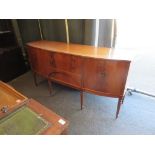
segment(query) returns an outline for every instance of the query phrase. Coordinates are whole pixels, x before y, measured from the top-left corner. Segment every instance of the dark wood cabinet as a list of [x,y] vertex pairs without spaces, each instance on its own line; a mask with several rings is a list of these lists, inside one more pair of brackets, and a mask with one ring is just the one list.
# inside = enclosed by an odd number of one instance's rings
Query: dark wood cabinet
[[0,48],[0,80],[2,80],[4,82],[8,82],[25,73],[27,70],[26,66],[24,62],[24,57],[23,59],[21,48],[17,46],[13,47],[3,48]]
[[[111,49],[107,48],[96,48],[92,46],[73,44],[67,44],[58,42],[42,41],[36,41],[38,42],[27,43],[29,58],[32,70],[34,73],[34,75],[38,74],[43,76],[47,78],[51,87],[50,82],[52,81],[72,87],[81,90],[81,109],[83,104],[83,91],[85,91],[99,95],[104,96],[114,97],[119,99],[117,108],[116,117],[117,119],[120,107],[123,102],[127,77],[130,64],[130,60],[122,59],[115,59],[110,53]],[[36,80],[36,75],[35,78]]]
[[22,50],[20,46],[18,45],[13,29],[11,22],[11,20],[7,19],[0,19],[0,80],[5,81],[3,82],[8,82],[14,79],[22,74],[24,74],[27,70],[24,60],[24,58],[22,54]]

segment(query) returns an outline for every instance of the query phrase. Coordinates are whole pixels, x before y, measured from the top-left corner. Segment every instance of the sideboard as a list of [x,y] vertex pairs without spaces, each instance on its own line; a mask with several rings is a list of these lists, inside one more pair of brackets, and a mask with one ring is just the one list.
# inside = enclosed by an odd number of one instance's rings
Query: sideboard
[[87,92],[92,93],[98,95],[111,97],[118,98],[118,102],[116,114],[116,118],[118,117],[119,111],[124,99],[125,89],[129,68],[131,60],[127,59],[121,55],[117,54],[114,49],[102,47],[97,47],[85,45],[75,44],[69,44],[60,42],[41,40],[42,41],[36,41],[27,43],[27,47],[29,59],[34,76],[34,81],[37,86],[36,74],[45,77],[48,81],[51,94],[52,87],[51,82],[55,82],[80,90],[81,94],[81,110],[83,106],[83,92]]

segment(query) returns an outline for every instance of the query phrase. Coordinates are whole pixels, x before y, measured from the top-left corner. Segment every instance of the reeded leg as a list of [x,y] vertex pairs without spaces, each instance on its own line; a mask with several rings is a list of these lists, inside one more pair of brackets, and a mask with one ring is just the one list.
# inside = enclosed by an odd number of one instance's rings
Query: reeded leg
[[37,80],[37,76],[35,72],[33,72],[33,74],[35,86],[38,86]]
[[119,98],[117,107],[116,116],[116,120],[118,117],[118,116],[122,102],[122,98]]
[[81,111],[83,107],[83,91],[80,92],[81,102]]
[[48,80],[49,90],[50,96],[52,93],[52,85],[50,80]]

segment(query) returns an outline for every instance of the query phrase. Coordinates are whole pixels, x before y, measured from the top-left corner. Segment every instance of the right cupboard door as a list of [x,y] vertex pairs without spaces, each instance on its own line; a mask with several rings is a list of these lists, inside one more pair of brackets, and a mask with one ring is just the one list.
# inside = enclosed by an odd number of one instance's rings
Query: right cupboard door
[[83,84],[84,90],[100,95],[104,95],[116,97],[119,97],[123,95],[126,81],[130,62],[126,61],[113,60],[103,59],[85,58],[83,72],[83,79],[84,77]]

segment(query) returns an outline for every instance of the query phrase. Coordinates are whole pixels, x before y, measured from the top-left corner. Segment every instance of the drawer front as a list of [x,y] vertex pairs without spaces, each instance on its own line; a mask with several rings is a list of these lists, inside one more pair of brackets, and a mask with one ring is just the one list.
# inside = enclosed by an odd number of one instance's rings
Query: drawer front
[[127,76],[129,67],[129,63],[124,61],[106,60],[98,59],[94,59],[88,58],[90,59],[85,59],[84,68],[84,89],[95,91],[99,92],[104,93],[110,96],[118,96],[123,94]]
[[67,55],[69,54],[56,53],[52,52],[54,53],[50,53],[50,65],[53,69],[54,68],[65,71],[76,74],[80,74],[79,75],[81,74],[82,64],[82,58],[77,56]]
[[64,70],[53,69],[49,75],[50,79],[58,82],[64,84],[72,86],[77,88],[81,88],[81,76],[79,75],[68,72],[62,71]]

